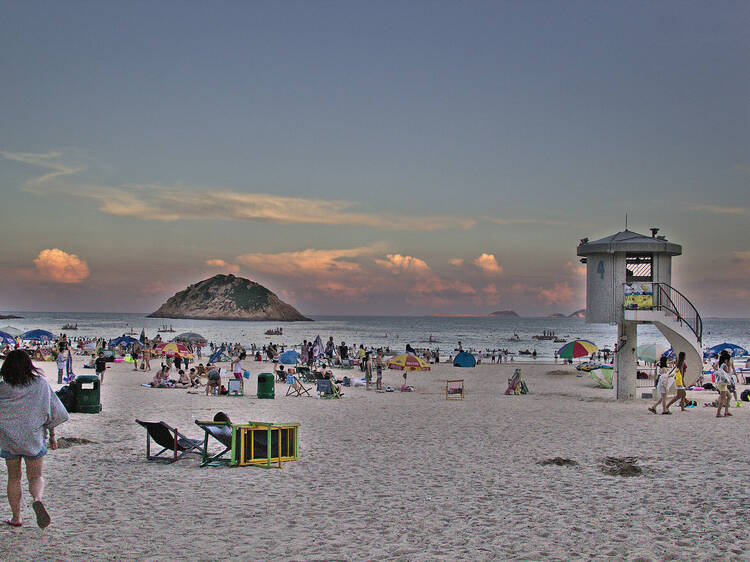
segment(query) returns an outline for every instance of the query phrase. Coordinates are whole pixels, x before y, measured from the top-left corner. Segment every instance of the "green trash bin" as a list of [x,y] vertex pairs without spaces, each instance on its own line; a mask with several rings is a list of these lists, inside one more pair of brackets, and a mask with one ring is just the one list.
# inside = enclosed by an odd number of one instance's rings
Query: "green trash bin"
[[257,397],[260,399],[275,399],[275,376],[271,373],[259,373],[257,379]]
[[79,375],[70,385],[73,392],[75,406],[73,412],[84,413],[100,413],[102,409],[100,398],[100,381],[98,377],[94,375]]

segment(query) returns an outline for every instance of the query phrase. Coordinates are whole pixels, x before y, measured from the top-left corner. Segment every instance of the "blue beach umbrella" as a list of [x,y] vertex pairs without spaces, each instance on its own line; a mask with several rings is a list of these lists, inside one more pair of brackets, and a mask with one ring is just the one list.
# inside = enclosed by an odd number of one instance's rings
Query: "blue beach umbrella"
[[748,350],[738,345],[730,343],[725,342],[714,346],[710,348],[704,352],[704,358],[709,357],[720,354],[724,350],[728,351],[731,357],[742,356],[748,355]]
[[16,344],[16,340],[12,335],[5,332],[0,331],[0,343],[3,344],[15,345]]
[[299,356],[298,352],[294,350],[289,350],[280,355],[279,359],[279,363],[292,365],[296,363]]
[[121,344],[128,346],[136,344],[142,347],[143,343],[137,339],[129,336],[123,336],[112,340],[109,343],[110,347],[115,347]]
[[54,339],[54,335],[49,331],[38,329],[34,329],[36,330],[31,330],[24,333],[20,336],[22,340],[37,341],[50,341]]

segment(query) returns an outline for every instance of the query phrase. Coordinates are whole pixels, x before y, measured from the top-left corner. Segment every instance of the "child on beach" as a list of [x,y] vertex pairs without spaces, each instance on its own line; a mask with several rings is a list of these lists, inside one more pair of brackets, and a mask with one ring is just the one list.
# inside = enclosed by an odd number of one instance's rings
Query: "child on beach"
[[658,398],[654,405],[648,409],[651,413],[656,414],[656,407],[661,401],[662,407],[662,415],[668,415],[672,413],[668,411],[667,400],[667,393],[669,389],[672,371],[668,370],[667,357],[661,357],[659,365],[659,375],[656,389]]
[[100,385],[103,385],[103,381],[105,372],[107,367],[106,364],[106,360],[102,351],[99,351],[98,356],[94,363],[95,365],[95,374],[99,377],[100,381]]
[[722,352],[714,373],[714,377],[719,395],[716,417],[721,417],[721,410],[724,406],[724,417],[731,416],[733,415],[729,413],[729,395],[728,386],[731,375],[731,372],[729,368],[729,357],[728,353]]
[[63,379],[63,372],[65,368],[66,362],[66,357],[64,351],[60,351],[57,356],[56,360],[58,371],[58,378],[57,383],[62,385]]

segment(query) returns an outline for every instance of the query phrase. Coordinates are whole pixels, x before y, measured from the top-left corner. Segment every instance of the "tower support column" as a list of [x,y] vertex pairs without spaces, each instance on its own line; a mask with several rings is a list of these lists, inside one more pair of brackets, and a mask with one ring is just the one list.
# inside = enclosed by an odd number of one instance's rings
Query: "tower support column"
[[636,353],[637,347],[637,323],[630,321],[623,321],[618,324],[618,351],[615,358],[615,373],[613,380],[617,400],[627,400],[636,398],[636,391],[637,357]]

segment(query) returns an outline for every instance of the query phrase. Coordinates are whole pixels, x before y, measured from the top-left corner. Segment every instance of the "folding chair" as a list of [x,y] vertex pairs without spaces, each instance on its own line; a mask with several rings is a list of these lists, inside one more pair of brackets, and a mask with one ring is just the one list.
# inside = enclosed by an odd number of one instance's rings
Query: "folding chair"
[[[176,429],[162,421],[156,422],[146,422],[135,419],[137,423],[146,429],[147,433],[147,439],[146,454],[147,460],[152,461],[152,460],[173,463],[188,453],[193,453],[200,454],[201,440],[189,438],[182,434]],[[158,445],[163,449],[154,455],[150,454],[150,444],[152,439]],[[171,458],[166,456],[161,457],[161,455],[170,450],[173,454]]]
[[464,396],[464,379],[458,380],[447,380],[445,389],[446,399],[457,398],[463,400]]
[[244,379],[239,379],[233,378],[227,380],[227,396],[244,396]]
[[[232,424],[228,422],[210,421],[204,421],[196,420],[195,422],[205,433],[203,442],[202,453],[201,467],[207,466],[228,465],[232,464],[232,458],[223,458],[225,454],[232,451],[233,445],[233,433]],[[209,456],[208,447],[209,437],[212,437],[221,444],[225,448],[220,452]]]
[[286,396],[292,396],[299,397],[304,395],[311,396],[310,391],[312,388],[307,388],[303,386],[303,385],[295,375],[287,375],[287,381],[286,381],[289,385],[287,389]]
[[316,389],[321,398],[339,399],[341,396],[340,392],[335,384],[329,379],[318,379],[317,382],[317,387]]

